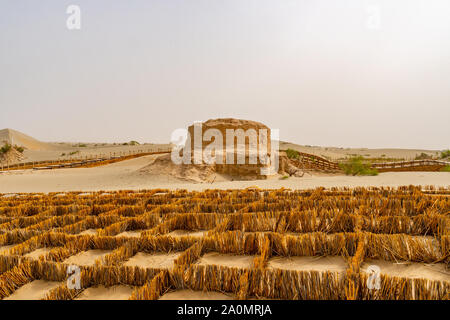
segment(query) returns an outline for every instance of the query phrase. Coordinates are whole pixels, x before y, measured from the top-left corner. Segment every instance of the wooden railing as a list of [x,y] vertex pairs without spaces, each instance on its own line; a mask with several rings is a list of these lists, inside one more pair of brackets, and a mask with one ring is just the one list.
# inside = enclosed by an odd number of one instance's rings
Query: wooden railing
[[311,154],[300,152],[298,152],[299,156],[299,159],[290,159],[293,163],[295,165],[301,168],[307,169],[311,169],[325,171],[339,171],[341,170],[338,163],[330,161],[322,157]]
[[159,148],[154,151],[146,151],[142,150],[123,152],[112,152],[109,155],[105,154],[93,155],[82,157],[66,159],[60,159],[17,163],[10,165],[0,165],[0,171],[20,170],[29,169],[39,170],[64,168],[85,167],[90,167],[104,165],[117,162],[131,159],[144,156],[151,155],[168,153],[172,152],[170,148]]
[[[450,162],[448,162],[437,160],[413,160],[411,161],[390,162],[380,163],[375,163],[371,164],[372,168],[376,169],[380,172],[397,171],[439,171],[446,166],[450,166]],[[290,159],[294,164],[300,168],[324,171],[342,171],[338,162],[333,162],[319,156],[302,152],[298,152],[299,156],[299,159]]]
[[374,163],[370,166],[376,169],[380,172],[393,171],[439,171],[444,167],[450,165],[450,163],[448,162],[437,160],[414,160],[410,161],[391,162],[381,163]]

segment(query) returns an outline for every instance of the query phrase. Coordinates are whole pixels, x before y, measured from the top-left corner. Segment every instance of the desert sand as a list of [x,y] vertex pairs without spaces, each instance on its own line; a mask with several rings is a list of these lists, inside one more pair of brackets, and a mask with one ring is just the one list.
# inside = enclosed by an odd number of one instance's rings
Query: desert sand
[[[306,172],[302,178],[291,177],[282,181],[279,175],[271,177],[266,180],[246,181],[212,172],[209,167],[179,166],[172,163],[169,154],[145,156],[104,166],[89,168],[73,168],[35,171],[31,169],[0,172],[0,193],[87,191],[131,189],[133,190],[158,188],[173,189],[201,190],[214,188],[221,189],[236,189],[254,186],[266,189],[281,188],[299,189],[314,188],[319,186],[326,187],[389,186],[393,187],[405,185],[432,185],[446,187],[450,185],[450,173],[438,172],[394,172],[382,173],[377,176],[349,176],[312,172]],[[0,130],[0,141],[16,144],[25,147],[22,161],[54,160],[71,158],[82,158],[101,155],[106,156],[151,151],[166,150],[170,148],[170,144],[153,144],[131,145],[99,143],[56,143],[42,142],[18,131],[8,129]],[[355,155],[376,158],[412,159],[421,152],[434,156],[440,153],[436,150],[344,148],[332,147],[303,146],[286,142],[280,142],[280,149],[290,148],[335,160]]]
[[247,268],[251,268],[255,256],[245,255],[221,254],[222,253],[210,252],[212,253],[207,253],[200,258],[195,264],[202,265],[217,265],[226,267]]
[[291,270],[304,271],[327,271],[343,273],[347,270],[347,264],[345,260],[340,256],[310,257],[312,256],[294,256],[292,257],[274,257],[268,260],[268,268],[277,269]]
[[88,229],[86,230],[85,230],[79,233],[79,235],[94,235],[94,236],[98,234],[98,231],[94,229]]
[[116,285],[108,288],[103,286],[90,287],[82,291],[78,297],[74,300],[127,300],[131,295],[133,291],[133,287],[122,285]]
[[140,237],[142,231],[136,230],[134,231],[128,231],[122,232],[116,235],[116,237]]
[[197,183],[180,180],[170,176],[148,174],[140,170],[154,160],[157,156],[151,155],[99,167],[46,170],[39,171],[27,170],[20,170],[0,173],[0,193],[37,192],[56,192],[79,191],[120,190],[127,189],[134,190],[160,188],[171,189],[203,190],[208,189],[236,189],[254,186],[266,189],[282,188],[299,189],[305,189],[319,187],[333,187],[384,186],[396,187],[406,185],[430,185],[446,187],[450,186],[450,172],[391,172],[381,173],[377,176],[350,176],[309,172],[300,178],[293,177],[283,180],[278,175],[265,180],[243,181],[233,181],[229,180],[221,181],[216,180],[212,183]]
[[103,257],[108,254],[112,252],[111,250],[101,250],[95,249],[97,250],[90,250],[78,253],[77,255],[72,256],[68,258],[63,262],[66,264],[71,264],[81,266],[90,266],[94,265],[96,260]]
[[31,282],[24,285],[19,288],[12,294],[3,300],[38,300],[42,299],[53,289],[57,287],[62,283],[58,282],[39,280],[35,280]]
[[142,252],[138,252],[135,256],[131,257],[128,261],[124,263],[124,266],[136,266],[146,268],[155,268],[168,269],[174,267],[174,260],[181,254],[180,252],[168,253],[158,253],[160,252],[150,254]]
[[38,260],[39,258],[40,257],[45,255],[50,252],[51,248],[39,248],[29,253],[24,255],[24,257],[33,259]]
[[190,236],[193,237],[203,237],[209,231],[202,230],[204,231],[198,231],[180,230],[175,230],[167,234],[168,235],[174,237]]

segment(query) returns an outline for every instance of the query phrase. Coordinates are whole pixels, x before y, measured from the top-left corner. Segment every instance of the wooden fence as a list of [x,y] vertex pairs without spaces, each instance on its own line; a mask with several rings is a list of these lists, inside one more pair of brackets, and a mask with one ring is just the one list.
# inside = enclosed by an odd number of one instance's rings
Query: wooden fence
[[444,167],[450,165],[450,163],[448,162],[437,160],[414,160],[410,161],[391,162],[381,163],[374,163],[370,166],[376,169],[380,172],[395,171],[440,171]]
[[325,171],[339,171],[341,170],[338,163],[330,161],[324,158],[311,154],[299,152],[299,160],[291,159],[295,166],[301,167],[305,169],[311,169]]
[[[409,161],[390,162],[380,163],[374,163],[370,166],[380,172],[397,171],[439,171],[446,166],[450,166],[449,162],[437,160],[413,160]],[[295,165],[300,168],[324,171],[342,171],[338,162],[334,162],[318,156],[311,154],[299,152],[299,159],[290,159],[293,163]]]
[[105,154],[100,154],[62,160],[60,159],[17,163],[10,165],[0,165],[0,171],[20,170],[29,169],[39,170],[64,168],[85,167],[90,167],[103,165],[149,155],[169,153],[171,152],[171,148],[158,148],[157,151],[148,151],[140,150],[125,152],[110,152],[109,155]]

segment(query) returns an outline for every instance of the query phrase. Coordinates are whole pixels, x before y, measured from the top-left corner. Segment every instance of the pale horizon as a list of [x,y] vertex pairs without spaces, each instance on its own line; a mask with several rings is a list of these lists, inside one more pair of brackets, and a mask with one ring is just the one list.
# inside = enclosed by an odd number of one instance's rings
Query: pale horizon
[[[124,142],[134,140],[144,143],[168,143],[175,128],[186,128],[195,121],[205,121],[212,118],[234,118],[257,121],[280,131],[280,140],[302,145],[354,148],[402,148],[436,150],[449,149],[450,124],[450,3],[444,0],[426,1],[415,0],[319,1],[234,0],[226,1],[203,0],[191,1],[100,0],[94,1],[28,0],[0,1],[0,129],[10,128],[44,142]],[[81,8],[81,30],[68,30],[66,8],[73,3]],[[379,10],[379,26],[370,25]]]

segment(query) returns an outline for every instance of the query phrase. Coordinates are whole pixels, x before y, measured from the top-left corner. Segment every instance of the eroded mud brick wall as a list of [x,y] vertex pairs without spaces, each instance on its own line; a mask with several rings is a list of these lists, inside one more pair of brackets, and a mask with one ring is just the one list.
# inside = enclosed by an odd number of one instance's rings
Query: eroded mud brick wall
[[[222,152],[223,156],[223,164],[216,164],[216,171],[220,173],[243,176],[250,176],[256,178],[262,178],[260,168],[267,166],[260,161],[258,156],[255,163],[250,163],[250,159],[249,152],[255,152],[257,156],[259,144],[264,144],[258,130],[263,129],[267,131],[267,140],[266,144],[267,148],[266,152],[270,157],[271,141],[271,136],[270,129],[265,125],[259,122],[229,118],[227,119],[219,119],[209,120],[201,124],[202,134],[203,135],[208,129],[216,129],[222,134],[223,140],[222,142],[223,146]],[[234,164],[230,164],[226,163],[226,156],[227,158],[226,147],[227,143],[226,139],[227,135],[226,133],[227,129],[237,130],[241,129],[245,132],[250,129],[254,130],[256,134],[256,144],[251,144],[251,140],[249,136],[245,136],[245,162],[242,164],[237,164],[238,139],[235,136],[234,143]],[[194,125],[191,125],[188,129],[191,141],[191,150],[193,155],[194,149]],[[214,137],[211,141],[205,141],[202,136],[201,140],[202,142],[202,151],[214,141]]]

